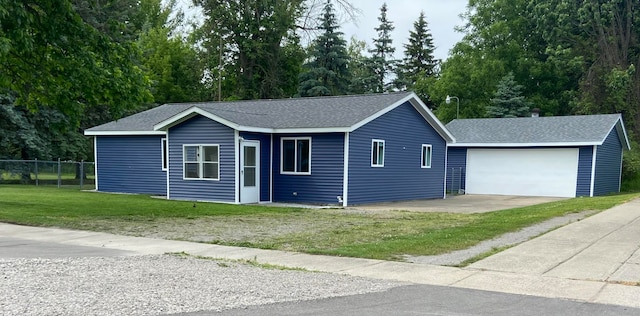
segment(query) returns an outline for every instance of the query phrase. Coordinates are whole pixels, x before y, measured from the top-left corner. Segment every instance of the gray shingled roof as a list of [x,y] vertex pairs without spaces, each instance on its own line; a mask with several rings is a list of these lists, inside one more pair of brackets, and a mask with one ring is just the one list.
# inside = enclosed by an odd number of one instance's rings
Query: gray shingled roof
[[241,126],[278,129],[295,128],[316,128],[351,127],[393,104],[409,96],[411,92],[403,92],[399,93],[358,95],[327,97],[296,98],[288,99],[216,102],[167,104],[130,116],[85,130],[89,133],[94,132],[135,132],[154,131],[154,125],[166,120],[179,113],[189,109],[195,107]]
[[[621,118],[621,114],[605,114],[601,115],[562,116],[548,117],[502,118],[476,119],[460,119],[451,121],[446,127],[456,137],[456,143],[469,144],[520,144],[587,143],[601,143]],[[626,142],[626,138],[621,141]]]

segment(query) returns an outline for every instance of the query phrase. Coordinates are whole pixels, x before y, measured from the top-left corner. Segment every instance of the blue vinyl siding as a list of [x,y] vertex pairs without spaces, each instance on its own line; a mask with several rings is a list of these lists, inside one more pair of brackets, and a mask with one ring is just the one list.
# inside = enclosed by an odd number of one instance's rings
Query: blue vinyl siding
[[591,184],[592,161],[593,155],[593,146],[585,146],[579,148],[579,153],[577,181],[576,194],[577,197],[584,196],[590,196]]
[[162,149],[161,140],[163,136],[96,136],[98,191],[107,192],[153,194],[166,195],[166,171],[162,171]]
[[[344,133],[329,133],[325,134],[296,134],[274,135],[273,180],[273,202],[315,203],[322,204],[338,204],[337,196],[342,196],[343,192],[344,139]],[[280,174],[281,137],[311,137],[311,175]]]
[[[448,147],[446,184],[447,186],[447,190],[450,191],[453,189],[465,189],[466,172],[466,168],[467,148],[457,147]],[[459,181],[459,187],[457,186]]]
[[240,136],[247,140],[255,140],[260,141],[260,201],[270,201],[270,170],[271,138],[271,134],[254,133],[246,132],[241,132]]
[[603,195],[616,192],[619,192],[622,146],[619,138],[616,129],[612,129],[603,144],[597,147],[596,156],[596,165],[594,187],[594,195]]
[[[235,202],[235,159],[234,130],[226,126],[202,116],[197,116],[169,129],[168,135],[169,149],[169,198],[174,199],[201,200],[229,202]],[[183,144],[219,144],[220,180],[183,180]]]
[[[432,198],[442,198],[444,194],[445,158],[446,142],[413,107],[407,102],[352,132],[350,136],[349,155],[349,176],[348,201],[349,205],[386,201],[393,201]],[[385,140],[384,167],[371,167],[371,155],[372,139]],[[432,144],[432,168],[421,168],[421,144]]]

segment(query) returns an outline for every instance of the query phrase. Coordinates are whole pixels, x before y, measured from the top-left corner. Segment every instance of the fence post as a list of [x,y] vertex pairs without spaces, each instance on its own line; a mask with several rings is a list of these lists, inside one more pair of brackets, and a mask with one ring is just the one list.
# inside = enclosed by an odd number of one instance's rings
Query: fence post
[[35,165],[34,169],[35,177],[36,186],[40,185],[39,184],[38,171],[38,161],[36,157],[34,160]]
[[85,172],[84,171],[84,160],[81,160],[80,165],[80,190],[82,190],[83,186],[83,181]]
[[57,169],[58,174],[57,181],[57,187],[60,188],[61,186],[61,163],[60,158],[58,158],[57,163],[58,171]]

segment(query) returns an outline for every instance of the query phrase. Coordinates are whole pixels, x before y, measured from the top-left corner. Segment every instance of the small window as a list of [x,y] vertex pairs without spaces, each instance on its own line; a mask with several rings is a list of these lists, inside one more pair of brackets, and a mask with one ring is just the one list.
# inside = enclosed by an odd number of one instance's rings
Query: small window
[[384,151],[385,141],[383,140],[379,140],[374,139],[372,142],[371,167],[383,167],[384,165]]
[[162,161],[162,170],[167,170],[168,168],[168,143],[166,138],[162,138],[161,141]]
[[311,138],[282,138],[281,143],[281,173],[286,174],[311,174],[310,165],[311,167]]
[[421,167],[424,168],[431,168],[432,154],[432,145],[427,144],[423,144],[422,146],[421,161]]
[[219,145],[184,145],[183,150],[184,179],[196,179],[219,180]]

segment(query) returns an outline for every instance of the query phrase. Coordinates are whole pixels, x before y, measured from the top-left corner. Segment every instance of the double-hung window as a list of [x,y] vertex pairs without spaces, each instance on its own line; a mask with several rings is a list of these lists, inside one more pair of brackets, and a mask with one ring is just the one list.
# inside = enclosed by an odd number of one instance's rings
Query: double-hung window
[[371,166],[374,167],[383,167],[384,165],[384,161],[385,141],[383,140],[373,139],[372,141],[371,160]]
[[184,175],[184,179],[195,179],[218,180],[220,172],[219,168],[220,164],[219,159],[219,145],[183,145],[183,155]]
[[432,145],[426,144],[422,144],[421,163],[421,168],[431,168],[432,156]]
[[301,174],[306,175],[311,174],[311,138],[307,137],[298,137],[294,138],[281,138],[281,174]]

